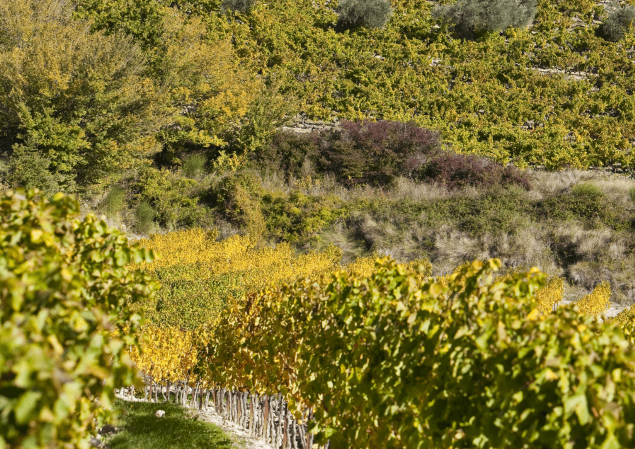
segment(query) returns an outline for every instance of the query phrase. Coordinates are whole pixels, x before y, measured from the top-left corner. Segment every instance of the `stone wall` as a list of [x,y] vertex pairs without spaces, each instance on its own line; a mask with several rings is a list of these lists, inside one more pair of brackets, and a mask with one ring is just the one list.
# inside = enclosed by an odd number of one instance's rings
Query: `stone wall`
[[315,120],[308,119],[306,114],[301,113],[285,122],[281,128],[282,131],[287,131],[299,133],[310,133],[314,131],[331,130],[339,129],[341,125],[338,117],[334,114],[331,115],[331,119],[327,121]]

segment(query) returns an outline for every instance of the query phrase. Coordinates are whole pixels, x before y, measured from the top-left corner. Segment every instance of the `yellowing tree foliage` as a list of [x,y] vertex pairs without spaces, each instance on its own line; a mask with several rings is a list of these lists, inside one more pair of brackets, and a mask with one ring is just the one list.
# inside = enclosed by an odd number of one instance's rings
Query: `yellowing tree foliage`
[[[6,139],[4,144],[14,146],[1,150],[13,152],[13,181],[18,184],[38,184],[38,179],[25,179],[35,158],[42,162],[57,186],[69,189],[77,183],[93,182],[131,167],[160,150],[154,134],[168,122],[170,115],[161,90],[145,73],[145,58],[139,47],[129,38],[119,34],[90,33],[90,22],[73,20],[71,3],[61,0],[7,0],[0,3],[0,132]],[[50,190],[57,190],[53,184]]]
[[160,134],[171,150],[178,153],[184,151],[184,147],[195,145],[206,147],[211,144],[221,146],[225,146],[228,133],[236,130],[241,124],[263,87],[262,81],[255,76],[255,72],[249,64],[239,59],[233,49],[230,38],[210,38],[207,28],[201,18],[197,16],[188,17],[175,8],[165,7],[159,44],[163,51],[158,68],[161,81],[169,88],[170,102],[177,110],[174,122]]
[[154,49],[145,48],[124,30],[94,31],[92,18],[75,18],[72,4],[63,0],[8,0],[0,3],[0,147],[0,151],[11,155],[12,184],[42,187],[49,193],[114,180],[130,169],[137,168],[163,149],[167,150],[168,158],[187,148],[226,144],[227,137],[238,128],[264,87],[249,66],[239,61],[228,38],[211,36],[199,16],[190,17],[174,8],[163,6],[158,9],[157,36]]

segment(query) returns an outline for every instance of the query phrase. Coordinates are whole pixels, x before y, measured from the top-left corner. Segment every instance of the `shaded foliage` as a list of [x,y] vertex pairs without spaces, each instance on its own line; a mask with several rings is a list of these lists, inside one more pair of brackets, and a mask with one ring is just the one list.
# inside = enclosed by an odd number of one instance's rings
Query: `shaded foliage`
[[467,155],[452,153],[446,153],[432,159],[418,170],[418,178],[428,182],[436,182],[451,189],[455,189],[470,186],[487,188],[492,186],[516,184],[530,191],[531,187],[529,180],[517,169],[511,166],[505,167],[501,164],[473,155]]
[[349,186],[364,184],[375,186],[388,186],[399,176],[411,176],[440,146],[440,138],[437,132],[421,128],[413,123],[404,123],[393,121],[382,121],[378,122],[366,121],[354,122],[344,120],[341,124],[341,130],[331,133],[327,132],[320,134],[319,155],[316,161],[316,167],[323,172],[333,173],[341,184]]

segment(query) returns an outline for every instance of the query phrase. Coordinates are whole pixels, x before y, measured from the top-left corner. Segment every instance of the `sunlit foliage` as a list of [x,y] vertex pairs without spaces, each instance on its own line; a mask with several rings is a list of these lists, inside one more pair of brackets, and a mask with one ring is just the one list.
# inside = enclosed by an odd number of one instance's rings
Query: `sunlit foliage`
[[[152,261],[152,253],[129,244],[124,236],[90,214],[80,221],[75,219],[79,213],[79,203],[72,198],[59,193],[46,202],[34,191],[9,191],[0,198],[0,447],[11,449],[86,447],[96,424],[109,420],[114,387],[135,382],[136,370],[124,347],[136,347],[138,340],[135,333],[141,317],[132,310],[132,305],[150,296],[157,285],[146,275],[126,268],[131,262]],[[121,339],[116,330],[126,327],[130,333]]]

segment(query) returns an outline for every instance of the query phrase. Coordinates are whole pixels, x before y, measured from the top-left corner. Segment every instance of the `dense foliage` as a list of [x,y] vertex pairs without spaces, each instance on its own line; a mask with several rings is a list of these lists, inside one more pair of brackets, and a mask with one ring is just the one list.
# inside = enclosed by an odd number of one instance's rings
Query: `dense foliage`
[[139,244],[158,253],[159,259],[149,264],[141,264],[140,269],[156,277],[161,283],[162,287],[152,299],[140,304],[150,324],[163,327],[170,326],[191,330],[205,324],[214,323],[227,304],[238,299],[248,292],[256,291],[269,284],[292,280],[299,276],[315,276],[333,271],[338,268],[341,255],[337,248],[331,246],[327,251],[296,255],[289,244],[280,244],[275,247],[258,247],[256,238],[236,235],[217,241],[219,235],[216,230],[206,231],[199,229],[192,230],[172,232],[164,235],[154,235],[147,239],[140,240]]
[[623,38],[635,18],[635,6],[631,5],[620,5],[616,2],[609,4],[609,13],[603,24],[598,29],[598,34],[612,42],[617,42]]
[[373,28],[382,28],[389,19],[392,13],[392,9],[389,0],[341,0],[338,4],[337,11],[339,15],[338,19],[338,23],[342,29],[353,29],[360,26],[365,26]]
[[532,189],[529,180],[515,167],[505,167],[499,164],[474,155],[466,155],[451,153],[446,153],[433,158],[419,169],[416,177],[422,180],[436,182],[451,189],[456,189],[468,186],[481,187],[503,186],[513,184],[521,186],[527,190]]
[[173,8],[157,8],[152,49],[128,30],[96,30],[99,21],[75,17],[73,5],[61,0],[8,1],[0,5],[0,150],[10,163],[9,182],[18,185],[44,188],[47,194],[119,180],[125,174],[146,165],[155,156],[170,161],[192,147],[203,148],[212,145],[224,145],[248,112],[262,87],[254,73],[237,60],[228,38],[211,39],[207,28],[200,18],[191,18]]
[[433,17],[439,17],[451,23],[460,37],[472,38],[480,31],[505,31],[508,27],[521,28],[530,25],[536,14],[537,0],[460,0],[449,5],[441,5],[432,10]]
[[[131,309],[131,305],[151,295],[156,286],[147,275],[126,269],[126,264],[152,261],[152,252],[129,245],[124,236],[90,214],[80,221],[74,219],[79,213],[79,203],[70,197],[58,193],[49,201],[42,200],[36,192],[10,191],[0,198],[0,447],[14,449],[85,447],[98,417],[100,422],[110,417],[105,410],[110,407],[115,386],[135,382],[136,370],[124,347],[137,345],[138,338],[135,333],[141,317]],[[122,338],[116,336],[116,331],[125,327],[131,333]]]
[[[412,119],[426,129],[436,130],[460,152],[489,156],[502,163],[513,161],[516,165],[541,164],[551,168],[597,165],[615,162],[630,165],[633,134],[632,62],[628,51],[632,46],[632,35],[627,33],[619,43],[611,43],[596,35],[595,17],[601,17],[605,9],[595,2],[584,0],[539,0],[533,24],[528,28],[510,28],[503,33],[491,32],[476,41],[455,39],[446,25],[431,16],[431,5],[426,1],[395,0],[390,3],[394,13],[383,29],[362,27],[342,33],[334,32],[338,17],[335,4],[328,1],[284,0],[259,4],[239,19],[220,14],[220,2],[189,1],[187,8],[201,16],[215,34],[232,38],[235,51],[244,61],[256,64],[265,76],[280,82],[280,92],[289,97],[296,110],[318,119],[329,119],[333,111],[343,120],[373,117],[406,122]],[[88,13],[99,11],[99,19],[104,26],[115,28],[103,6],[104,0],[81,1]],[[537,68],[550,68],[572,72],[585,71],[585,76],[574,78],[565,73],[540,73]],[[148,35],[155,33],[152,26],[137,20],[134,26]],[[140,5],[164,4],[159,0],[145,0]],[[511,14],[521,9],[512,7],[503,12]],[[173,2],[184,9],[187,2]],[[123,1],[120,10],[129,10]]]
[[254,154],[252,158],[259,168],[283,172],[287,178],[294,177],[299,178],[314,171],[321,175],[332,174],[339,183],[349,187],[356,185],[389,186],[399,176],[416,178],[417,170],[434,155],[438,153],[441,146],[440,138],[437,132],[420,128],[414,122],[404,123],[393,121],[374,122],[369,120],[356,122],[343,120],[339,130],[300,135],[289,132],[279,132],[273,135],[271,143],[268,147]]
[[[373,272],[356,273],[354,269],[318,279],[301,279],[289,286],[269,287],[233,302],[223,313],[217,326],[182,335],[155,334],[157,360],[170,360],[174,371],[157,371],[153,378],[158,384],[182,379],[203,389],[221,387],[270,395],[282,393],[298,419],[307,407],[312,407],[314,420],[309,424],[321,444],[328,438],[332,447],[419,447],[422,442],[431,447],[619,447],[633,444],[629,421],[635,405],[629,392],[635,387],[635,360],[619,328],[584,315],[579,309],[565,307],[549,313],[561,292],[561,283],[553,279],[545,286],[545,275],[535,270],[492,279],[501,263],[492,260],[462,265],[455,273],[436,280],[429,277],[430,265],[401,266],[383,260]],[[180,360],[171,360],[173,352],[166,349],[177,344],[197,350]],[[600,286],[595,303],[604,305],[606,286]],[[532,298],[546,288],[539,307]]]

